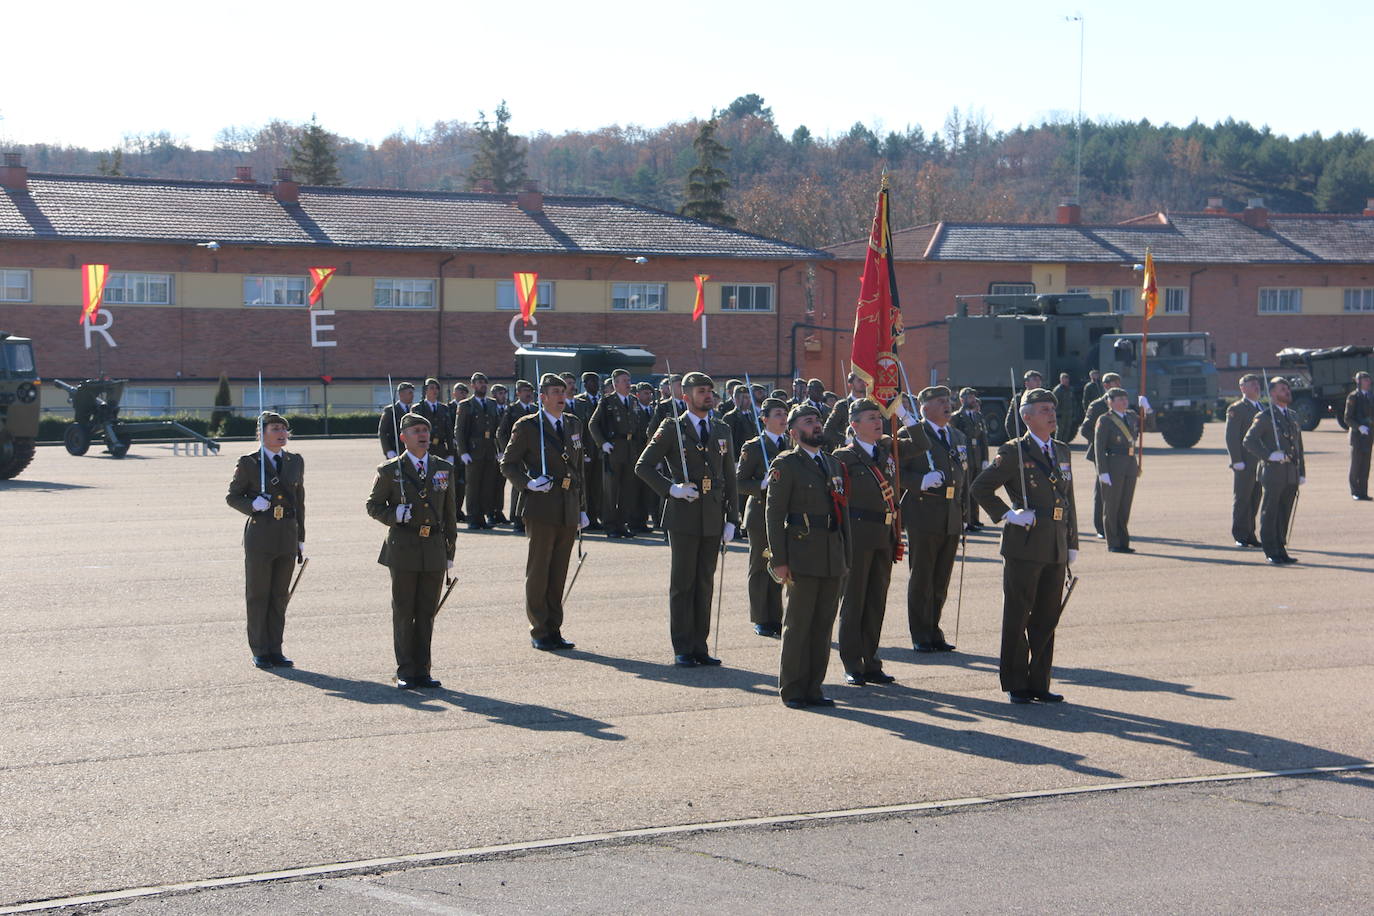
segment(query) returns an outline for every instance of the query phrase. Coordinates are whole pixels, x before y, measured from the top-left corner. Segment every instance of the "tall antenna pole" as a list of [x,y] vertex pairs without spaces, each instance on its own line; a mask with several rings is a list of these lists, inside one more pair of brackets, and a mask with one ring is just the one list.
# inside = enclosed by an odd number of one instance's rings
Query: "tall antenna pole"
[[1081,170],[1083,111],[1084,40],[1085,26],[1085,17],[1081,11],[1073,15],[1064,17],[1066,21],[1077,22],[1080,27],[1080,61],[1078,87],[1078,104],[1076,128],[1075,182],[1075,202],[1081,205]]

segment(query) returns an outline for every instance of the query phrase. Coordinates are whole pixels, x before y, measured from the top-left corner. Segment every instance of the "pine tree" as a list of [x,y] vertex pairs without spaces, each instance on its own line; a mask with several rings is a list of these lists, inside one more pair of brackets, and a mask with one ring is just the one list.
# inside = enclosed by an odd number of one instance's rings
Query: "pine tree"
[[222,373],[219,378],[217,390],[213,402],[216,409],[212,412],[209,422],[210,435],[217,435],[223,424],[227,423],[232,415],[232,411],[228,409],[232,404],[232,400],[229,381],[226,374]]
[[725,194],[731,182],[719,165],[729,156],[730,150],[715,139],[718,122],[714,117],[702,124],[692,145],[697,155],[697,163],[688,173],[686,199],[680,211],[682,215],[729,227],[736,225],[736,219],[725,210]]
[[341,178],[331,136],[318,123],[313,115],[311,122],[305,126],[297,140],[293,143],[289,161],[297,180],[306,185],[342,185]]
[[123,175],[123,150],[116,147],[111,150],[109,155],[102,153],[99,158],[97,169],[99,174],[106,176],[117,177]]
[[478,136],[474,158],[467,175],[467,185],[469,189],[477,187],[480,182],[490,180],[498,193],[518,190],[526,178],[524,141],[509,132],[510,114],[504,99],[495,111],[496,124],[489,122],[485,113],[479,111],[479,119],[475,127]]

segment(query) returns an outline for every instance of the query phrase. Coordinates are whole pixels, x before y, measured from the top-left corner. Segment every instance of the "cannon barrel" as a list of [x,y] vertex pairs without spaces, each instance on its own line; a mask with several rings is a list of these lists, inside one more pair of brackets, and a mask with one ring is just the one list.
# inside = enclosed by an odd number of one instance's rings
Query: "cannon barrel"
[[77,386],[66,382],[60,379],[55,378],[51,380],[58,386],[69,393],[76,392]]

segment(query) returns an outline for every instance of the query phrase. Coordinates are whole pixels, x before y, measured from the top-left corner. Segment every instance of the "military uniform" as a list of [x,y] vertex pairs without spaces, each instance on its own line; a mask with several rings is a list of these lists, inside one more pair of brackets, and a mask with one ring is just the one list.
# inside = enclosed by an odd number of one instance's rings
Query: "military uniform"
[[762,635],[780,636],[783,616],[782,587],[768,573],[768,544],[765,511],[767,492],[765,482],[771,462],[780,454],[792,447],[789,439],[783,435],[776,439],[765,430],[762,435],[747,440],[742,447],[737,472],[737,486],[741,495],[747,497],[744,515],[744,525],[749,541],[749,563],[747,580],[751,622]]
[[[424,457],[424,473],[417,472],[414,456],[408,450],[378,466],[366,508],[369,515],[389,528],[377,562],[389,568],[391,577],[393,639],[398,685],[426,684],[429,676],[433,627],[448,562],[455,558],[457,529],[453,464],[429,454]],[[409,519],[398,521],[397,508],[405,504],[411,507]]]
[[[963,434],[967,441],[968,455],[968,485],[989,461],[989,448],[988,433],[985,419],[980,410],[961,407],[950,415],[950,425]],[[977,504],[970,495],[966,500],[967,523],[976,528],[982,528]]]
[[1077,405],[1072,386],[1061,383],[1057,385],[1051,390],[1056,399],[1057,430],[1061,441],[1067,442],[1072,440],[1077,416]]
[[285,616],[293,564],[298,560],[299,544],[305,540],[304,516],[305,498],[303,482],[304,462],[302,456],[281,450],[279,460],[271,459],[266,476],[266,496],[272,506],[264,511],[254,511],[253,502],[260,495],[261,469],[265,449],[259,448],[256,452],[239,457],[226,497],[228,505],[248,516],[243,535],[248,642],[256,664],[260,658],[274,664],[287,663],[281,655]]
[[[1091,402],[1088,406],[1085,418],[1078,431],[1086,438],[1088,445],[1085,457],[1090,462],[1096,463],[1095,438],[1096,425],[1099,418],[1111,409],[1104,395]],[[1100,480],[1094,475],[1093,500],[1093,523],[1096,534],[1100,537],[1105,537],[1103,517],[1103,497]]]
[[448,460],[452,457],[452,438],[454,419],[449,413],[446,403],[440,402],[430,402],[422,399],[414,403],[412,410],[430,422],[432,432],[430,452],[438,457]]
[[457,518],[460,523],[466,520],[466,514],[464,510],[466,493],[466,470],[462,462],[456,458],[454,439],[457,415],[461,401],[456,398],[446,402],[448,427],[447,437],[453,461],[456,482],[455,491],[455,499],[457,507]]
[[[1242,397],[1229,404],[1226,412],[1225,435],[1227,451],[1233,474],[1233,508],[1231,530],[1234,540],[1241,546],[1259,546],[1256,535],[1256,520],[1261,498],[1261,489],[1258,477],[1258,462],[1247,452],[1243,440],[1257,414],[1263,409],[1259,402]],[[1243,468],[1236,470],[1236,464],[1243,464]]]
[[832,451],[844,446],[848,441],[850,416],[850,412],[855,401],[860,400],[852,395],[839,400],[826,418],[823,427],[827,449]]
[[[925,439],[926,448],[912,447],[909,459],[904,456],[902,510],[910,548],[908,560],[911,571],[907,599],[909,633],[914,648],[921,652],[953,649],[939,625],[965,522],[964,510],[967,481],[967,439],[949,423],[942,432],[927,420],[906,432],[916,444]],[[943,475],[940,484],[929,491],[921,487],[924,476],[932,470]]]
[[1086,415],[1089,405],[1102,396],[1105,390],[1104,386],[1101,382],[1090,379],[1084,386],[1083,395],[1080,402],[1082,412]]
[[[587,498],[587,511],[592,526],[597,527],[602,525],[601,515],[603,510],[602,481],[602,456],[598,448],[586,448],[583,453],[584,463],[584,476]],[[588,429],[593,415],[601,399],[601,395],[584,392],[570,399],[566,408],[580,420],[584,429]]]
[[[1256,414],[1242,442],[1252,459],[1260,463],[1259,474],[1262,490],[1260,514],[1260,540],[1266,556],[1272,561],[1290,562],[1286,549],[1286,541],[1289,524],[1301,479],[1305,477],[1305,460],[1300,427],[1292,411],[1284,408],[1272,407]],[[1283,452],[1283,461],[1270,461],[1272,453]]]
[[460,402],[455,422],[454,443],[455,454],[460,462],[465,454],[471,458],[470,462],[464,462],[466,479],[466,512],[470,527],[487,527],[496,513],[500,510],[497,449],[496,437],[500,416],[495,402],[490,398],[479,398],[474,395]]
[[632,407],[633,427],[631,442],[632,458],[630,468],[634,486],[635,500],[629,521],[630,531],[646,530],[658,524],[661,503],[652,489],[633,472],[634,464],[647,446],[654,429],[653,424],[654,404],[645,405],[637,400]]
[[[1029,692],[1048,695],[1056,629],[1061,610],[1063,589],[1071,551],[1079,549],[1072,479],[1071,450],[1062,443],[1039,443],[1028,430],[1021,438],[1002,445],[991,466],[980,474],[972,485],[973,496],[994,520],[1003,518],[1010,509],[996,491],[1004,487],[1014,502],[1035,512],[1035,522],[1029,529],[1006,522],[1002,532],[1004,607],[999,675],[1002,689],[1015,695]],[[1029,500],[1028,505],[1021,491],[1021,464],[1023,464]]]
[[771,465],[765,516],[773,566],[788,566],[791,575],[783,621],[779,684],[780,698],[790,705],[826,702],[821,689],[828,664],[833,629],[844,581],[852,559],[850,520],[843,501],[847,498],[840,461],[820,450],[813,455],[799,447],[776,458]]
[[[604,527],[611,536],[629,536],[628,526],[634,518],[639,498],[639,481],[634,472],[634,463],[638,456],[634,441],[638,423],[636,412],[641,406],[633,395],[613,393],[600,399],[592,415],[588,429],[596,449],[600,454],[602,473],[602,509],[600,515]],[[608,453],[605,449],[606,445],[612,446]]]
[[[713,581],[726,521],[738,526],[737,491],[733,446],[728,427],[716,419],[700,419],[688,411],[676,421],[661,425],[635,464],[635,473],[653,489],[660,499],[667,499],[663,523],[669,535],[671,558],[669,601],[670,635],[675,656],[696,659],[707,657]],[[674,483],[694,483],[700,496],[692,501],[670,497],[669,490]],[[686,480],[683,480],[683,453],[686,461]],[[667,477],[658,468],[661,462],[668,471]]]
[[378,429],[378,438],[384,456],[393,456],[398,453],[401,447],[398,443],[397,433],[400,419],[410,410],[410,406],[406,405],[399,401],[395,401],[382,410],[379,420]]
[[[557,421],[540,410],[515,422],[500,468],[514,489],[522,493],[523,517],[528,546],[525,580],[525,608],[532,638],[538,648],[541,642],[561,642],[564,611],[562,602],[572,549],[577,536],[580,515],[585,511],[585,499],[583,451],[587,445],[580,419],[565,411]],[[529,483],[547,475],[552,487],[540,493],[527,488]]]
[[[509,405],[502,413],[497,432],[497,442],[498,454],[507,452],[514,424],[519,420],[539,412],[539,404],[534,401],[527,404],[518,400]],[[518,531],[522,526],[525,493],[522,487],[513,485],[511,489],[510,508],[510,518]]]
[[[1356,387],[1347,397],[1343,415],[1343,419],[1349,431],[1349,440],[1351,451],[1349,482],[1352,497],[1362,500],[1369,500],[1368,483],[1371,461],[1371,451],[1374,446],[1374,392],[1361,392],[1357,380]],[[1367,433],[1360,432],[1361,427],[1368,429]]]
[[[1138,419],[1133,413],[1119,414],[1110,409],[1098,419],[1094,433],[1094,449],[1103,505],[1103,523],[1108,549],[1114,552],[1127,552],[1130,546],[1129,521],[1139,469],[1136,456],[1138,432]],[[1111,481],[1110,486],[1099,480],[1102,474],[1108,475]]]

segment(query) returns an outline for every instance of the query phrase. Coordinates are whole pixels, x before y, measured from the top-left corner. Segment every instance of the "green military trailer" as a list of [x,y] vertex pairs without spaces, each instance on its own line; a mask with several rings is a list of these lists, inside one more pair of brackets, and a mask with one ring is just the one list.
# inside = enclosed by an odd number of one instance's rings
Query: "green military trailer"
[[1314,430],[1325,416],[1332,415],[1341,427],[1345,429],[1344,412],[1345,399],[1354,386],[1354,375],[1361,370],[1374,374],[1374,346],[1345,345],[1325,348],[1286,348],[1277,354],[1280,373],[1289,379],[1293,395],[1292,409],[1297,413],[1304,430]]
[[[1083,294],[1006,294],[956,297],[956,314],[947,317],[949,332],[949,380],[952,386],[978,388],[995,443],[1008,438],[1001,426],[1006,407],[1013,395],[1012,374],[1018,387],[1023,371],[1037,370],[1051,387],[1061,372],[1067,372],[1080,387],[1091,370],[1120,373],[1133,401],[1140,392],[1141,363],[1143,358],[1147,375],[1144,393],[1152,409],[1147,429],[1157,430],[1173,448],[1190,448],[1198,442],[1218,393],[1217,374],[1211,355],[1210,335],[1200,332],[1151,333],[1146,343],[1141,334],[1122,332],[1122,315],[1112,313],[1108,300]],[[1070,431],[1064,431],[1065,440],[1073,439]]]
[[0,479],[13,479],[26,468],[34,458],[39,425],[40,404],[39,399],[41,382],[37,374],[31,340],[0,331]]

